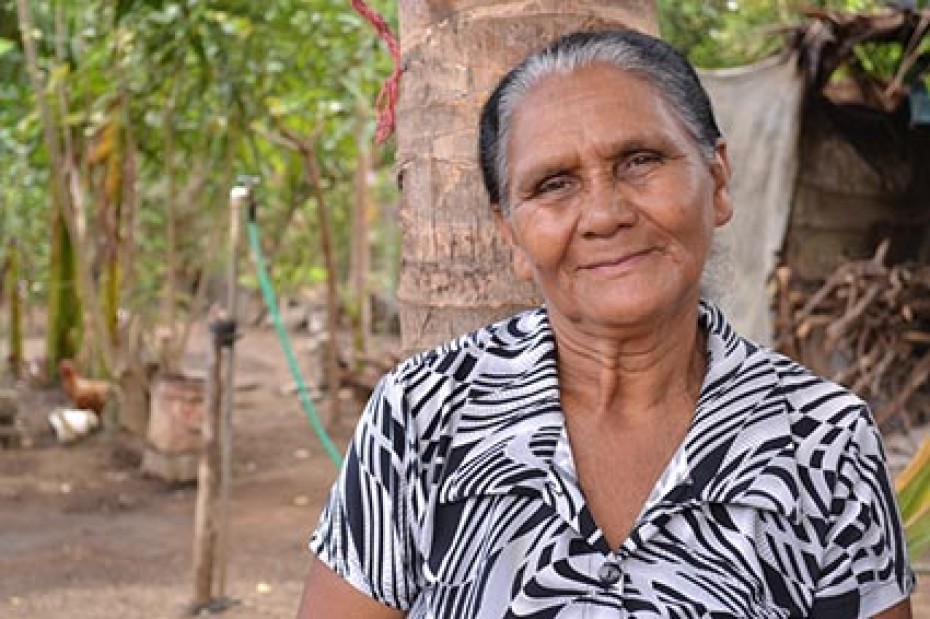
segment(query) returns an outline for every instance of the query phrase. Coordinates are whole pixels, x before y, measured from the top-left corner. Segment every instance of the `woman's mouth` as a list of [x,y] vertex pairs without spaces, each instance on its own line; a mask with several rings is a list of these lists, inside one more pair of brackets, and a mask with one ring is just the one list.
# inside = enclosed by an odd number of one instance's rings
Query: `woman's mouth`
[[598,274],[610,274],[614,272],[627,270],[634,267],[651,253],[651,249],[646,249],[623,254],[621,256],[602,259],[586,263],[580,269]]

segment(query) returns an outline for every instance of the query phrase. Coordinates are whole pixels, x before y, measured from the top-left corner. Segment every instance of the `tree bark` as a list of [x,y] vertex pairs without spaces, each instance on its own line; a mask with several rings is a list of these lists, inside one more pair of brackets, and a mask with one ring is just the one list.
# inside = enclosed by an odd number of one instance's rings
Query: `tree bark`
[[410,353],[430,346],[539,302],[533,287],[512,277],[510,250],[497,233],[477,166],[476,130],[480,107],[504,72],[529,52],[570,31],[630,27],[654,34],[658,31],[655,0],[409,0],[398,4],[404,70],[398,109],[397,140],[398,181],[401,187],[401,223],[404,236],[402,264],[398,293],[404,351]]

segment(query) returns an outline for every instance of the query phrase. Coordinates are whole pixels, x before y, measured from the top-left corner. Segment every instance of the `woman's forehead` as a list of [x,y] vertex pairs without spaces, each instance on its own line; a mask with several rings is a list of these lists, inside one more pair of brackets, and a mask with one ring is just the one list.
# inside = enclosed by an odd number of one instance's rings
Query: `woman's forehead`
[[618,90],[618,95],[630,88],[648,91],[655,96],[661,96],[660,92],[642,72],[631,69],[625,69],[603,61],[597,61],[587,64],[568,68],[562,67],[555,67],[531,79],[523,95],[514,108],[519,108],[526,100],[540,93],[548,93],[569,90],[579,83],[590,81],[613,84]]
[[548,75],[532,86],[514,109],[507,148],[511,156],[534,158],[533,151],[563,144],[567,147],[579,140],[613,146],[625,142],[648,142],[655,138],[678,141],[692,137],[672,104],[648,81],[638,74],[605,65],[593,65],[572,71]]
[[[596,113],[616,114],[618,119],[626,113],[632,112],[645,121],[647,117],[657,113],[663,116],[671,113],[678,117],[677,112],[660,90],[644,77],[635,72],[619,69],[603,63],[598,63],[568,71],[555,72],[541,77],[527,89],[523,96],[514,106],[511,118],[511,132],[518,131],[522,124],[547,123],[547,117],[557,118],[563,123],[580,126],[591,120],[587,114]],[[565,129],[564,124],[551,129]]]

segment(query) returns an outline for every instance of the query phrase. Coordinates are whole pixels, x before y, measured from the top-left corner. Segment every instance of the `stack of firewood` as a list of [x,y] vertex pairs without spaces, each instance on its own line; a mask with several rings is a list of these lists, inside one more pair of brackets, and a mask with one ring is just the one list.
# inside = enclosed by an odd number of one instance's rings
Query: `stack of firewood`
[[812,281],[796,278],[788,266],[779,267],[775,275],[776,347],[782,352],[845,385],[870,403],[880,426],[896,425],[905,429],[930,417],[930,266],[902,265],[884,266],[888,246],[885,241],[870,260],[843,262],[826,280]]

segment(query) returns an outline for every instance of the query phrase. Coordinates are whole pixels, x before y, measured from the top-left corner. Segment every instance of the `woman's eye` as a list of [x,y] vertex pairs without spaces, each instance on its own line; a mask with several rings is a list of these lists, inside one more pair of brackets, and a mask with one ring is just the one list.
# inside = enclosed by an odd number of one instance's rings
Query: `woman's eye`
[[561,175],[548,178],[539,183],[536,188],[536,194],[544,194],[556,192],[564,190],[569,187],[571,182],[569,178]]
[[653,166],[662,162],[662,156],[656,153],[646,152],[637,153],[628,158],[625,163],[625,167],[632,170],[635,170]]

